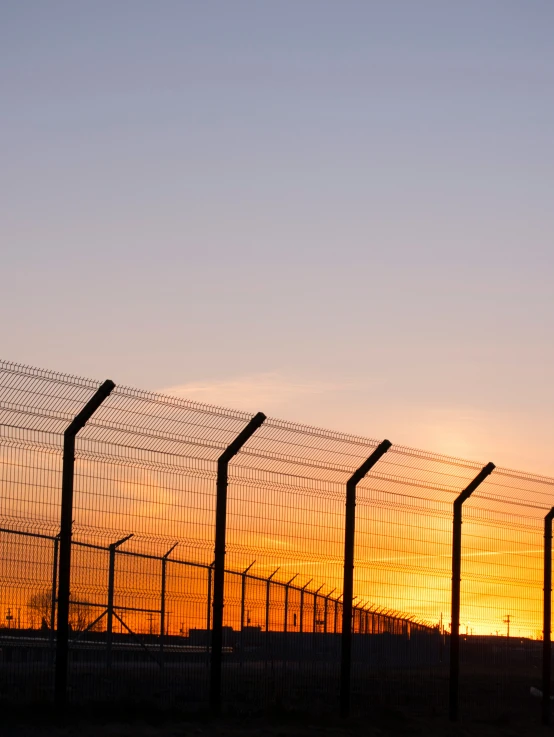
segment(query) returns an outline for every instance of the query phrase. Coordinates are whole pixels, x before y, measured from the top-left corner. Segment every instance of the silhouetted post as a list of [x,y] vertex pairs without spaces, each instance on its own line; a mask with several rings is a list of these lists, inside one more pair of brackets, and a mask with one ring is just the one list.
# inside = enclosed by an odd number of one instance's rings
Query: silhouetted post
[[248,572],[257,561],[253,561],[241,574],[242,579],[241,584],[241,631],[244,627],[245,602],[246,590],[246,577]]
[[544,576],[543,599],[543,660],[542,687],[543,691],[542,704],[542,723],[547,726],[550,722],[551,665],[551,603],[552,581],[552,522],[554,515],[554,506],[544,518]]
[[350,702],[352,631],[352,613],[355,523],[356,487],[358,483],[391,447],[390,441],[384,440],[374,451],[371,455],[355,472],[346,483],[346,493],[345,534],[344,561],[343,600],[343,612],[341,650],[340,714],[343,718],[349,716]]
[[370,634],[371,620],[371,605],[369,604],[368,603],[367,608],[365,614],[365,634]]
[[59,569],[55,681],[55,704],[58,709],[63,709],[66,703],[67,691],[70,583],[71,567],[71,547],[73,510],[75,437],[113,390],[116,384],[107,379],[73,420],[64,432],[61,509],[59,553]]
[[59,534],[53,539],[53,557],[52,580],[51,610],[50,623],[50,642],[52,662],[54,658],[54,643],[55,621],[57,590],[58,563],[59,555]]
[[325,599],[324,604],[324,633],[327,634],[328,632],[328,603],[331,596],[337,588],[333,588],[324,598]]
[[207,570],[207,611],[206,634],[206,647],[207,663],[209,664],[210,659],[211,629],[212,592],[212,576],[214,563],[212,562]]
[[355,619],[356,611],[358,611],[357,603],[355,606],[354,603],[358,598],[359,600],[359,596],[357,596],[353,598],[352,603],[352,609],[351,626],[351,630],[353,634],[355,631]]
[[313,579],[310,579],[300,590],[300,621],[299,630],[301,634],[303,631],[304,609],[304,597],[307,586],[311,583]]
[[326,584],[322,584],[314,593],[314,600],[313,623],[313,633],[315,634],[317,630],[317,600],[319,592],[325,585]]
[[266,633],[269,632],[269,626],[270,604],[270,588],[272,579],[278,571],[280,567],[279,567],[266,579],[266,596],[265,619],[265,627]]
[[228,467],[230,461],[263,423],[267,417],[262,413],[258,413],[253,418],[219,457],[217,467],[217,493],[216,506],[213,605],[213,627],[212,636],[209,701],[212,712],[219,714],[221,709],[221,676],[223,633],[223,620],[225,573],[225,550],[227,507]]
[[134,534],[130,534],[125,537],[109,545],[109,568],[108,591],[107,620],[107,634],[106,663],[108,670],[111,668],[112,656],[113,621],[115,570],[115,561],[116,551],[118,547],[131,538]]
[[285,596],[284,619],[284,633],[287,633],[288,629],[288,611],[289,589],[291,584],[299,574],[295,574],[289,581],[285,583]]
[[462,505],[486,478],[491,474],[495,467],[494,463],[488,463],[460,494],[453,503],[453,532],[452,555],[452,580],[451,613],[450,660],[449,705],[449,717],[452,722],[458,720],[459,670],[460,598],[461,566]]
[[284,584],[285,588],[284,615],[284,621],[283,626],[284,638],[283,647],[284,653],[283,657],[285,666],[287,665],[288,661],[289,646],[288,637],[288,612],[289,592],[290,586],[295,579],[297,578],[298,574],[295,574],[289,581]]
[[337,634],[338,620],[338,615],[339,601],[342,596],[342,594],[341,594],[335,599],[334,616],[334,634]]
[[257,561],[253,561],[241,574],[241,610],[240,617],[241,627],[240,650],[240,665],[242,666],[243,662],[243,658],[244,644],[243,639],[244,621],[245,609],[246,587],[246,577],[248,572]]
[[164,639],[165,635],[166,625],[165,619],[166,613],[166,566],[168,557],[178,544],[176,542],[164,555],[161,560],[161,589],[160,612],[160,653],[161,663],[163,664]]

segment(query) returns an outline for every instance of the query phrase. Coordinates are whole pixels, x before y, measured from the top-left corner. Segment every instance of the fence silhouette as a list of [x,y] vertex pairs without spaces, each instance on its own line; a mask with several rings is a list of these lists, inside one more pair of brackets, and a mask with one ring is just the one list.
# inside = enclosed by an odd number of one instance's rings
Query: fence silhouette
[[0,691],[12,702],[137,702],[217,710],[229,704],[248,710],[276,702],[292,707],[362,712],[380,703],[450,711],[450,715],[497,715],[513,709],[536,711],[540,703],[530,700],[530,687],[543,690],[542,720],[550,719],[550,559],[551,515],[553,479],[277,420],[0,361],[0,609]]

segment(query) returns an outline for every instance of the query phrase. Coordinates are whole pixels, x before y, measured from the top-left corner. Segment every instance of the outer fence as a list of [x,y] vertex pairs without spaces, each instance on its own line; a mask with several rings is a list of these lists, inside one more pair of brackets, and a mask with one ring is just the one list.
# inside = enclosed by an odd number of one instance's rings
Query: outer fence
[[[348,534],[347,483],[375,452],[379,442],[267,418],[228,460],[228,483],[222,484],[221,457],[251,422],[250,415],[117,386],[99,405],[76,437],[72,503],[68,523],[72,538],[67,610],[63,610],[64,532],[60,527],[62,485],[67,498],[67,445],[64,476],[64,432],[99,389],[99,383],[2,362],[0,366],[0,543],[2,555],[0,582],[1,692],[12,701],[52,700],[55,679],[65,698],[76,703],[118,699],[199,708],[209,703],[250,710],[276,701],[290,707],[338,710],[342,682],[342,709],[365,710],[380,703],[446,710],[449,684],[460,680],[455,696],[462,716],[537,709],[529,696],[531,687],[545,690],[541,677],[544,553],[544,518],[552,505],[554,480],[495,468],[464,502],[461,547],[460,627],[451,627],[453,504],[485,465],[393,445],[356,483],[355,534]],[[215,533],[216,506],[224,525],[225,558]],[[352,602],[343,597],[349,586],[349,538],[353,546]],[[64,655],[60,617],[67,622],[67,649]]]

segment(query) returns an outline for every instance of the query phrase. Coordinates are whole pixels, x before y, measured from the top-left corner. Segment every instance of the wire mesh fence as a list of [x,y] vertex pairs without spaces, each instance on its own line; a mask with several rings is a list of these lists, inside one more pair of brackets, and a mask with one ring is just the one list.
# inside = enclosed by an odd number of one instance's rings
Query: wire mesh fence
[[[249,414],[117,386],[76,437],[72,517],[67,698],[73,703],[122,702],[202,708],[208,704],[213,657],[215,548],[218,459],[252,419]],[[346,483],[379,445],[378,441],[267,418],[230,462],[227,495],[221,690],[223,704],[250,711],[276,702],[293,709],[338,710],[343,648]],[[358,484],[356,500],[350,701],[353,711],[364,711],[378,704],[406,705],[415,710],[447,710],[451,674],[452,504],[484,465],[393,445]],[[0,361],[0,694],[2,699],[20,703],[49,702],[53,698],[58,640],[61,505],[64,431],[100,387],[100,383]],[[554,480],[497,468],[463,505],[460,628],[460,714],[495,716],[515,708],[537,712],[529,688],[541,689],[544,517],[552,505]]]

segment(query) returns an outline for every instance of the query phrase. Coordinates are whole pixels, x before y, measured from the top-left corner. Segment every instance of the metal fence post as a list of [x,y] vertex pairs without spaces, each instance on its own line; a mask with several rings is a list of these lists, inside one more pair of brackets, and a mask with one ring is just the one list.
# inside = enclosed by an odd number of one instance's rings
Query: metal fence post
[[313,623],[313,633],[315,634],[317,630],[317,600],[319,592],[325,585],[326,584],[322,584],[314,593],[314,600]]
[[74,469],[75,439],[77,434],[114,389],[115,385],[112,381],[106,380],[68,426],[64,433],[62,480],[61,513],[60,526],[57,628],[55,679],[55,691],[54,695],[56,707],[61,710],[65,707],[67,695],[67,680],[68,658],[70,583],[71,565],[71,545],[73,514]]
[[304,628],[303,629],[304,607],[304,601],[305,591],[307,587],[314,579],[310,579],[300,590],[300,615],[299,632],[302,633]]
[[240,637],[240,664],[242,667],[244,655],[244,644],[243,640],[244,634],[244,628],[245,602],[246,594],[246,579],[248,572],[256,562],[255,559],[241,574],[241,601],[240,624],[240,628],[241,632]]
[[107,619],[107,625],[106,640],[107,644],[106,651],[106,663],[108,671],[111,667],[112,646],[113,630],[113,610],[115,575],[115,561],[116,551],[118,547],[131,538],[134,534],[130,534],[125,537],[109,545],[109,567],[108,590]]
[[289,592],[289,588],[292,582],[296,577],[297,579],[298,574],[295,574],[289,581],[285,583],[285,592],[284,615],[284,625],[283,630],[286,634],[288,630],[288,608]]
[[355,606],[354,602],[358,599],[359,599],[359,596],[357,596],[352,599],[352,604],[351,609],[352,613],[351,618],[351,632],[354,633],[355,631],[355,620],[357,608],[357,603]]
[[550,721],[551,664],[551,603],[552,581],[552,522],[554,515],[554,506],[544,518],[544,576],[543,599],[543,629],[542,686],[543,693],[542,702],[542,725],[549,725]]
[[329,603],[329,599],[336,589],[333,589],[325,595],[324,600],[324,628],[323,630],[326,635],[329,631],[328,629]]
[[207,604],[206,627],[206,661],[209,666],[210,660],[211,631],[212,597],[212,582],[214,561],[207,567]]
[[54,539],[53,543],[54,545],[53,556],[52,579],[51,613],[50,620],[50,643],[52,662],[54,662],[54,646],[56,605],[57,597],[58,575],[59,553],[59,533]]
[[269,625],[270,603],[270,588],[272,579],[278,571],[280,567],[279,567],[266,579],[266,592],[265,623],[265,629],[266,633],[269,632]]
[[166,624],[165,620],[166,612],[166,566],[168,557],[178,544],[177,542],[162,556],[161,563],[162,568],[161,571],[161,585],[160,618],[160,651],[161,663],[163,664],[164,639],[166,630]]
[[346,489],[345,534],[344,559],[343,602],[343,615],[341,645],[340,703],[340,713],[343,718],[349,716],[350,704],[351,663],[352,637],[352,610],[354,555],[355,523],[356,487],[358,483],[389,449],[392,445],[390,441],[384,440],[374,451],[371,455],[355,472],[347,482]]
[[453,531],[452,554],[452,578],[451,613],[450,660],[449,696],[449,717],[452,722],[458,720],[459,670],[460,598],[461,564],[462,505],[482,482],[491,474],[495,467],[494,463],[488,463],[460,494],[453,503]]
[[241,616],[241,632],[244,628],[245,601],[246,591],[246,579],[248,571],[252,568],[256,561],[253,561],[241,574],[242,579],[241,584]]
[[252,419],[220,456],[217,465],[217,493],[216,506],[213,605],[213,624],[211,654],[209,701],[212,712],[218,714],[221,709],[221,671],[222,661],[224,590],[225,568],[225,549],[227,504],[228,466],[230,461],[263,423],[267,417],[262,413],[258,413]]
[[328,607],[329,599],[336,589],[337,588],[333,588],[324,598],[325,598],[324,607],[324,633],[327,634],[328,632]]

